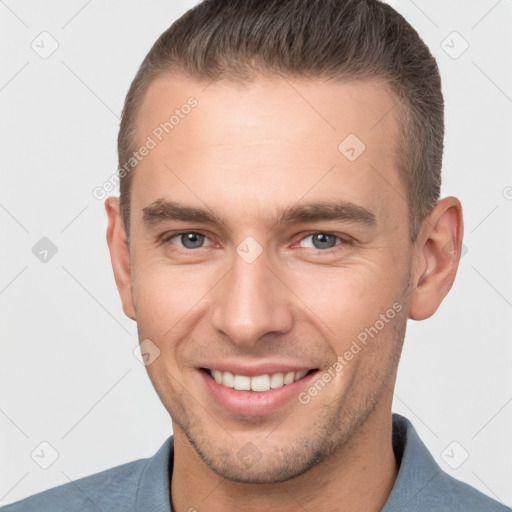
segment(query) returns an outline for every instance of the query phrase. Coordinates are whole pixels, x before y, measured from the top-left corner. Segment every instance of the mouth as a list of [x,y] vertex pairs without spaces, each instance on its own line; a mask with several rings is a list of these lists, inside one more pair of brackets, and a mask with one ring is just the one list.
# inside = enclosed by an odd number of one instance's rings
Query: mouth
[[247,365],[235,360],[231,362],[224,360],[197,367],[197,373],[201,378],[203,389],[211,401],[211,405],[220,413],[234,414],[238,419],[250,417],[272,418],[273,413],[279,414],[285,408],[302,406],[298,399],[299,394],[309,387],[319,372],[319,368],[310,368],[292,363],[280,363],[276,361],[262,361],[257,364]]
[[238,374],[228,371],[223,371],[216,369],[202,368],[200,369],[218,384],[226,388],[233,389],[239,391],[251,391],[259,393],[267,392],[271,390],[275,390],[294,383],[319,370],[317,369],[304,369],[297,371],[286,371],[256,375],[252,376]]

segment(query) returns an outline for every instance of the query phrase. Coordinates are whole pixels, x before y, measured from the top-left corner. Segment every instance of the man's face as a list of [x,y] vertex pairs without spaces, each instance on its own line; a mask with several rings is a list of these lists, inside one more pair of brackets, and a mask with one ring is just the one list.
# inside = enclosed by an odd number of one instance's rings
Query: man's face
[[[149,338],[161,354],[146,368],[160,398],[171,415],[177,442],[187,437],[208,466],[225,478],[248,482],[277,482],[299,475],[347,444],[365,420],[388,411],[407,318],[407,292],[411,258],[406,191],[397,171],[396,145],[400,131],[393,99],[381,81],[335,83],[262,78],[244,86],[228,83],[200,84],[184,77],[164,76],[152,84],[143,104],[137,126],[138,143],[143,144],[149,134],[157,143],[135,170],[131,199],[130,251],[132,306],[141,341]],[[191,97],[198,100],[159,141],[154,130]],[[199,216],[187,220],[164,202],[203,210],[221,222],[203,222]],[[340,205],[337,216],[325,216],[316,204]],[[265,391],[232,389],[236,387],[275,388]],[[216,369],[217,382],[209,372]]]

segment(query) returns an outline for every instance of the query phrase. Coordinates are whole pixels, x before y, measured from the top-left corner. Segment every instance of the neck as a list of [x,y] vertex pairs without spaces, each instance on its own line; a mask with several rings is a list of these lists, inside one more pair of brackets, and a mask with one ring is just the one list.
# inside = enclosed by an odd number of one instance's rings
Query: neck
[[391,410],[383,411],[377,407],[352,437],[339,450],[304,474],[284,482],[272,484],[244,484],[224,479],[207,467],[180,429],[174,431],[174,462],[171,486],[173,511],[178,512],[196,511],[223,512],[253,510],[279,510],[285,512],[298,510],[349,510],[353,512],[377,512],[382,509],[393,487],[398,471],[392,445],[392,423]]

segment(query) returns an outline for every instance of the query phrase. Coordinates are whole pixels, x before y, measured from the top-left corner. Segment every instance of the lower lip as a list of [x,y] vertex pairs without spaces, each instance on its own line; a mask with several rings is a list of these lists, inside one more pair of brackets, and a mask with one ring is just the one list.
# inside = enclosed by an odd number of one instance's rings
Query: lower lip
[[210,393],[219,405],[224,409],[229,412],[246,416],[255,416],[268,414],[278,409],[294,398],[306,387],[317,372],[318,371],[311,372],[301,379],[290,384],[285,385],[279,388],[263,392],[247,391],[241,391],[218,384],[214,379],[203,370],[199,370],[203,380]]

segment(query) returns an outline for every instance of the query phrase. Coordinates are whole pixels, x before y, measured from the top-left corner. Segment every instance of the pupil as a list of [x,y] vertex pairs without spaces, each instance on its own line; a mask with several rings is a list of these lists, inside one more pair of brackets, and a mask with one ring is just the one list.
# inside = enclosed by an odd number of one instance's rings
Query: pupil
[[184,247],[192,249],[197,248],[201,246],[204,238],[204,235],[203,235],[196,233],[186,233],[181,236],[182,242],[184,246]]
[[[314,244],[316,248],[321,249],[330,248],[334,246],[335,244],[335,237],[332,235],[328,235],[321,233],[314,235],[313,238],[313,244]],[[328,242],[333,242],[331,243]]]

